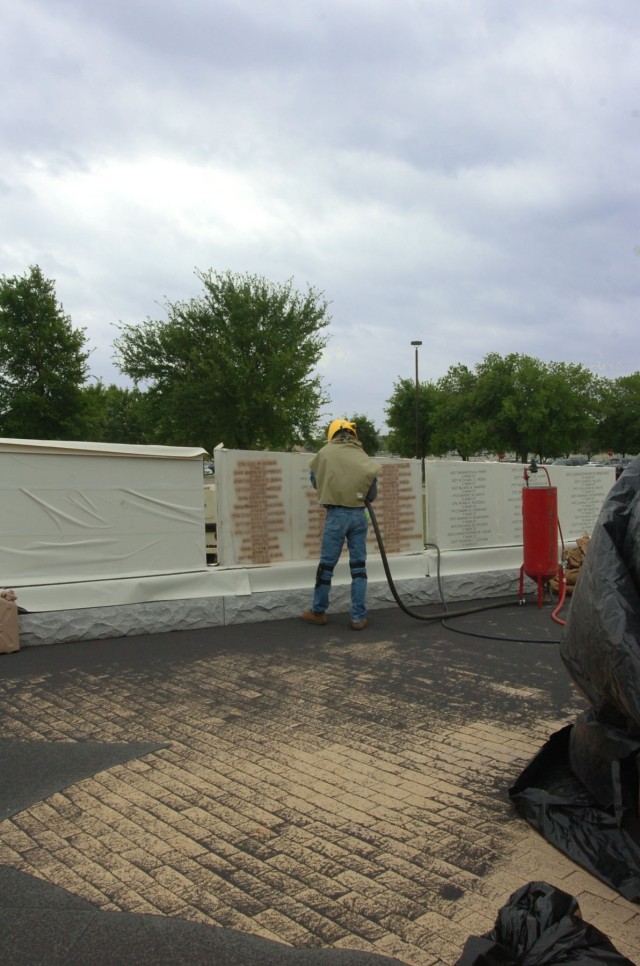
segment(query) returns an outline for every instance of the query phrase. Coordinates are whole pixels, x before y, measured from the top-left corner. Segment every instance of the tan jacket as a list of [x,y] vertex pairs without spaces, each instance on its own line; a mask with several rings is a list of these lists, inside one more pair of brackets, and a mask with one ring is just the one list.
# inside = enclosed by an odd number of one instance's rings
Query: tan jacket
[[362,507],[370,489],[382,466],[366,454],[358,440],[341,438],[329,441],[311,460],[310,467],[314,484],[317,489],[320,503],[324,505],[336,505],[350,507]]

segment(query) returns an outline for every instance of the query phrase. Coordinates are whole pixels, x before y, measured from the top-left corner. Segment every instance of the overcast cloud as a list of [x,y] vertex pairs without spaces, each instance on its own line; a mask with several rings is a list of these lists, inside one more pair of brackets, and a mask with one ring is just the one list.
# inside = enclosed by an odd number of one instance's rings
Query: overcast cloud
[[164,317],[164,302],[191,298],[202,291],[194,269],[248,272],[319,289],[331,303],[330,341],[320,369],[331,402],[326,415],[366,414],[382,429],[385,405],[399,377],[415,377],[413,339],[421,339],[420,379],[436,380],[458,362],[473,367],[489,352],[530,354],[545,361],[580,362],[595,373],[615,377],[640,370],[638,325],[640,256],[640,7],[635,0],[285,0],[109,0],[4,0],[0,38],[0,275],[22,274],[35,263],[56,283],[57,296],[76,327],[86,327],[94,376],[127,386],[112,362],[117,323]]

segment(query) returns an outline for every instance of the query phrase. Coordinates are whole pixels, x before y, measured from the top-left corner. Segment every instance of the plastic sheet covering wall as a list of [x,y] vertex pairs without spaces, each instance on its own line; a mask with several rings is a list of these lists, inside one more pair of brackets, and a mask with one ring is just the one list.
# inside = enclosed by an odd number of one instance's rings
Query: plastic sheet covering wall
[[623,472],[603,505],[574,591],[559,651],[568,671],[589,706],[575,722],[553,735],[517,780],[509,794],[522,815],[552,843],[630,900],[640,901],[640,457]]
[[184,572],[206,568],[202,459],[206,451],[194,448],[117,446],[95,444],[43,442],[26,440],[0,440],[0,578],[4,586]]

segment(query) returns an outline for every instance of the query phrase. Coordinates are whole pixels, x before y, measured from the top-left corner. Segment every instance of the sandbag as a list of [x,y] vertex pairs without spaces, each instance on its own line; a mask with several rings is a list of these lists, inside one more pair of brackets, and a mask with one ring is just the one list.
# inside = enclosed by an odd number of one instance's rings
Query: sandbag
[[0,591],[0,654],[12,653],[20,649],[19,637],[18,608],[16,602],[16,596],[13,591],[7,590],[5,591]]

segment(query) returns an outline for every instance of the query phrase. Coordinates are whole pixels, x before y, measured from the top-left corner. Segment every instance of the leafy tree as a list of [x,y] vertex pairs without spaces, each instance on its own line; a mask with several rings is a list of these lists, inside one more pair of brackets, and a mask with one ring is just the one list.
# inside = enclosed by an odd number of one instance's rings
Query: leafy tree
[[146,444],[154,441],[153,430],[150,424],[152,419],[151,408],[145,394],[138,389],[123,388],[113,384],[106,386],[100,381],[85,387],[83,391],[86,407],[86,426],[85,439],[92,441],[133,444]]
[[630,375],[607,381],[602,403],[602,420],[598,428],[599,449],[612,451],[622,454],[640,454],[640,371]]
[[365,451],[369,456],[373,456],[378,452],[379,446],[379,434],[373,422],[366,415],[356,414],[349,417],[349,421],[356,423],[358,437]]
[[586,446],[594,434],[599,416],[599,394],[595,377],[581,365],[561,363],[546,364],[535,358],[517,353],[502,357],[492,352],[476,367],[477,379],[475,402],[475,414],[485,424],[485,448],[514,451],[524,463],[532,453],[542,459],[568,452],[575,452]]
[[187,302],[166,303],[167,320],[120,326],[121,334],[115,343],[117,365],[138,384],[147,381],[149,402],[157,412],[156,431],[166,443],[211,447],[223,441],[227,447],[285,449],[313,438],[320,407],[326,402],[320,378],[312,373],[328,340],[322,331],[329,325],[328,304],[311,286],[304,295],[294,290],[291,281],[276,285],[259,276],[211,272],[195,272],[204,287],[204,294]]
[[[424,451],[439,455],[456,449],[463,459],[480,450],[515,452],[526,463],[530,454],[542,459],[580,452],[590,455],[605,447],[624,453],[640,451],[640,373],[612,381],[600,379],[580,364],[553,362],[546,364],[533,357],[513,353],[505,356],[490,352],[472,371],[463,365],[454,366],[434,385],[420,385],[420,425]],[[397,383],[387,409],[391,429],[390,444],[404,455],[415,453],[415,385],[407,378]]]
[[452,450],[456,450],[464,461],[472,454],[483,448],[486,434],[484,425],[478,418],[475,406],[475,396],[477,376],[464,365],[452,366],[445,376],[436,383],[437,398],[433,421],[434,429],[431,442],[431,451],[440,455]]
[[[407,378],[401,378],[394,385],[394,392],[387,401],[386,414],[389,427],[388,444],[391,449],[404,457],[416,457],[416,442],[419,450],[418,455],[421,459],[432,450],[430,445],[433,419],[437,401],[437,389],[432,383],[419,383],[417,390],[415,382]],[[416,396],[417,398],[417,424],[416,428]]]
[[532,431],[544,418],[540,388],[543,380],[543,367],[540,361],[531,357],[513,354],[503,357],[496,353],[490,353],[476,368],[476,415],[485,425],[485,445],[494,451],[514,451],[524,463],[527,459]]
[[85,349],[85,330],[75,329],[56,298],[54,282],[45,278],[39,266],[33,266],[23,276],[3,277],[0,281],[0,435],[25,438],[62,439],[82,438],[84,422],[81,388],[86,378],[88,353]]
[[589,455],[595,451],[601,405],[601,383],[590,371],[580,364],[572,364],[553,362],[548,364],[544,386],[544,404],[546,408],[546,415],[537,439],[532,438],[530,449],[541,457],[583,452]]

